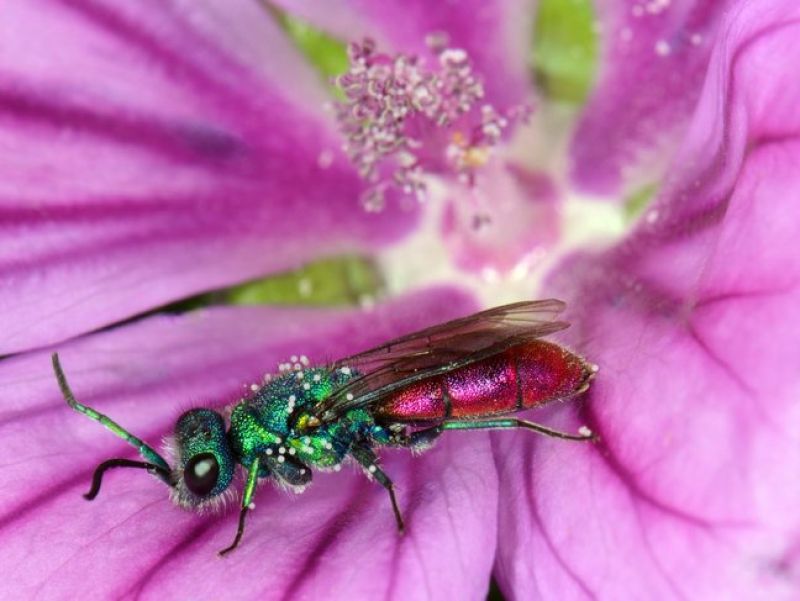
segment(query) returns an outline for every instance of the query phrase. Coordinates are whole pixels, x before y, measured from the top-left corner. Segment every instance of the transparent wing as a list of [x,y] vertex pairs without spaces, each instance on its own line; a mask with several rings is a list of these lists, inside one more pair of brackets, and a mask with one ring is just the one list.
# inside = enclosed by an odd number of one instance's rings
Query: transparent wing
[[322,421],[332,421],[348,410],[373,404],[395,391],[421,379],[443,374],[499,353],[511,347],[567,328],[569,324],[555,319],[566,306],[561,300],[550,299],[537,301],[526,301],[500,306],[416,332],[393,340],[385,344],[333,363],[333,369],[348,367],[357,371],[359,375],[333,392],[331,396],[320,404],[314,412]]

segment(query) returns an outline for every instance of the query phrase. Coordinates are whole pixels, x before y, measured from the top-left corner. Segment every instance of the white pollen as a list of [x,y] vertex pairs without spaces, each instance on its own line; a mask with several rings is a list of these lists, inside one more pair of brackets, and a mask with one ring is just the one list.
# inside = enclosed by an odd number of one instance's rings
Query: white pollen
[[318,154],[317,164],[321,169],[325,169],[329,168],[332,164],[334,159],[334,153],[329,149],[325,149]]
[[337,472],[341,471],[341,464],[338,464],[333,467],[333,469],[336,473]]
[[294,448],[290,448],[288,451],[289,455],[294,455],[296,454],[296,450]]
[[304,383],[303,386],[304,390],[310,390],[311,386],[312,385],[308,383]]
[[268,448],[265,453],[267,454],[265,455],[271,456],[273,454],[273,450]]
[[592,431],[586,426],[584,425],[579,428],[578,432],[583,436],[592,436]]
[[297,379],[299,380],[303,379],[304,376],[304,372],[300,371],[299,370],[296,374]]
[[292,355],[290,358],[291,363],[297,363],[298,361],[299,360],[297,355]]
[[296,396],[292,394],[288,398],[288,402],[291,403],[295,403],[296,401]]
[[346,396],[346,400],[351,401],[354,399],[354,395],[351,393],[347,393]]
[[303,355],[300,356],[300,361],[303,365],[308,366],[309,364],[309,360],[307,356]]
[[250,385],[250,389],[254,392],[258,391],[259,390],[259,386],[256,384],[254,383]]
[[284,463],[285,461],[285,460],[284,456],[280,455],[282,456],[278,456],[278,458],[277,458],[279,463]]
[[305,468],[301,468],[300,470],[300,474],[303,475],[308,471]]
[[461,49],[456,49],[450,48],[442,52],[440,56],[441,62],[446,63],[444,62],[462,63],[467,59],[467,55],[465,51]]
[[276,437],[275,439],[275,443],[278,444],[279,444],[283,441],[282,440],[280,437]]
[[286,451],[285,447],[281,446],[282,447],[279,447],[278,451],[280,454],[284,454]]
[[314,381],[319,382],[321,379],[321,375],[319,374],[314,374],[313,379]]
[[304,298],[311,296],[313,289],[313,282],[311,278],[307,277],[303,277],[298,280],[297,286],[300,296]]
[[248,509],[252,511],[253,510],[257,507],[256,506],[254,502],[252,502],[248,505]]
[[350,368],[348,367],[342,367],[340,370],[341,373],[345,375],[349,375],[352,373]]
[[373,474],[377,471],[377,467],[375,465],[371,465],[368,467],[368,471]]

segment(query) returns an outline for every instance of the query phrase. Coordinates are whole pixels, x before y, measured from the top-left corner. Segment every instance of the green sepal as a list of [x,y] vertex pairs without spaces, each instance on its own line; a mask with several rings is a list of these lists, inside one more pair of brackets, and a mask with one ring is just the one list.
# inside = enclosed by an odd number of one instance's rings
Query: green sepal
[[298,49],[326,82],[330,83],[332,78],[345,72],[348,67],[347,47],[344,42],[322,31],[315,28],[308,23],[271,5],[269,9],[276,21]]
[[319,260],[298,270],[283,273],[260,280],[249,282],[226,290],[223,294],[224,302],[242,305],[271,304],[286,305],[353,305],[374,296],[383,285],[376,266],[373,262],[363,258],[350,256]]
[[623,204],[625,217],[628,221],[632,221],[640,216],[658,191],[658,185],[654,183],[650,183],[639,188],[632,193],[625,199]]
[[593,0],[540,0],[534,28],[530,60],[537,82],[547,97],[554,100],[572,104],[582,104],[587,97],[594,79],[598,54],[598,40]]

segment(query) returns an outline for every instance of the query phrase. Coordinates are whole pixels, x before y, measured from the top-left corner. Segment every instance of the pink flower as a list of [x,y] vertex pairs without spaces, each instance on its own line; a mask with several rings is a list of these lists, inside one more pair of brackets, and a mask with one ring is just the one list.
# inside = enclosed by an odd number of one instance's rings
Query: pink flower
[[[243,546],[222,561],[215,556],[235,532],[235,512],[201,517],[173,507],[162,484],[142,473],[111,473],[98,500],[82,500],[95,464],[131,451],[97,424],[67,409],[50,370],[49,353],[58,349],[76,395],[155,445],[184,408],[236,402],[246,386],[294,353],[322,362],[477,308],[456,282],[400,295],[369,309],[310,309],[222,306],[179,315],[136,316],[167,303],[336,253],[374,250],[411,233],[420,217],[395,194],[378,214],[361,211],[358,201],[372,185],[341,150],[341,132],[325,109],[324,85],[256,2],[134,3],[11,0],[0,11],[0,186],[0,309],[1,331],[0,471],[6,492],[0,496],[3,590],[13,598],[484,598],[493,574],[506,597],[524,599],[796,598],[800,587],[798,396],[800,264],[794,246],[800,215],[790,204],[800,192],[797,102],[800,84],[788,66],[800,63],[800,7],[790,1],[603,3],[603,60],[595,90],[579,118],[570,145],[570,175],[509,165],[505,136],[496,140],[498,162],[475,174],[492,193],[517,180],[500,235],[481,245],[459,229],[463,185],[444,163],[429,171],[451,192],[448,242],[461,266],[509,265],[531,250],[528,226],[537,222],[524,208],[531,182],[563,198],[579,188],[619,198],[643,182],[662,181],[657,196],[628,234],[606,250],[584,249],[555,264],[541,283],[525,277],[524,293],[568,300],[572,326],[560,340],[602,367],[588,398],[527,416],[565,430],[588,425],[603,437],[594,447],[548,440],[525,433],[452,433],[423,456],[384,452],[384,467],[397,484],[409,531],[399,538],[384,492],[355,472],[316,475],[314,486],[295,499],[262,484]],[[368,35],[391,55],[424,55],[426,33],[446,31],[452,47],[464,49],[491,105],[500,113],[532,96],[523,59],[532,12],[514,2],[352,2],[296,2],[286,7],[322,28],[356,42]],[[427,132],[424,149],[440,152],[437,135]]]

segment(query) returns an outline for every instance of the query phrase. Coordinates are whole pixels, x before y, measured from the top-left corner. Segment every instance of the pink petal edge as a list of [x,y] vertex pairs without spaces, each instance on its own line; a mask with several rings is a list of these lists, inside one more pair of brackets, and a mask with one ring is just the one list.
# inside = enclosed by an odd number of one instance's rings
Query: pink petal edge
[[732,0],[673,0],[669,2],[634,2],[616,0],[597,3],[600,23],[599,34],[601,53],[596,86],[580,118],[570,147],[572,184],[582,191],[621,199],[636,188],[659,180],[676,145],[684,131],[700,93],[710,54],[723,16],[728,8],[736,3]]

